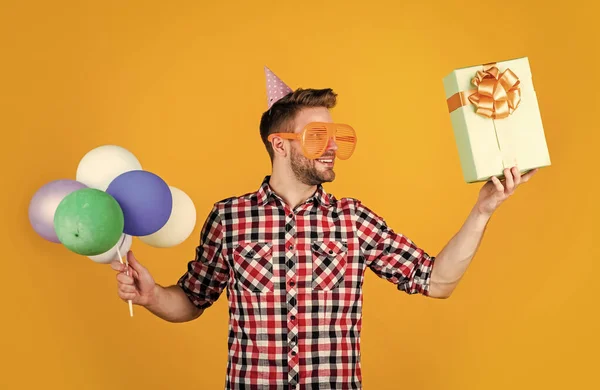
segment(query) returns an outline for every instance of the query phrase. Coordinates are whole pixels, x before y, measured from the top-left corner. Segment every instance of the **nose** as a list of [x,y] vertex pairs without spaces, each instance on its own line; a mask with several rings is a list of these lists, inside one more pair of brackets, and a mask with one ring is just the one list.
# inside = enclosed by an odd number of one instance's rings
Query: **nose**
[[326,150],[330,150],[337,151],[338,149],[337,143],[335,142],[334,137],[331,137],[329,140]]

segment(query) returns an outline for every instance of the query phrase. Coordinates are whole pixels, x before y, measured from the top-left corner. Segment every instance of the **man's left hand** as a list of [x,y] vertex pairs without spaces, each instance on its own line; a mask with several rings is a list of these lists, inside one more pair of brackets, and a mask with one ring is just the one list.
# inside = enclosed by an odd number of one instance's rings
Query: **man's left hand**
[[487,181],[480,191],[476,206],[476,208],[481,214],[489,216],[507,199],[511,196],[519,185],[528,181],[538,170],[537,168],[530,171],[523,175],[522,176],[516,166],[510,169],[505,167],[504,174],[505,178],[501,181],[496,177],[492,177],[490,181]]

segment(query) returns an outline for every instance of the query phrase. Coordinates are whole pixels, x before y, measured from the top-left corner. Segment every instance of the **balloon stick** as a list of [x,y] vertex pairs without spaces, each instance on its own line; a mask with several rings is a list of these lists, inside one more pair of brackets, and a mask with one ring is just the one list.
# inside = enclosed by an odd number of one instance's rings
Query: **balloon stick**
[[[133,313],[132,300],[128,300],[129,310],[131,318],[133,315]],[[122,265],[123,263],[123,261],[122,256],[119,250],[119,249],[118,245],[116,248],[117,250],[117,254],[121,263]],[[126,256],[125,261],[126,266],[127,264],[127,274],[129,277],[129,266],[128,261]]]

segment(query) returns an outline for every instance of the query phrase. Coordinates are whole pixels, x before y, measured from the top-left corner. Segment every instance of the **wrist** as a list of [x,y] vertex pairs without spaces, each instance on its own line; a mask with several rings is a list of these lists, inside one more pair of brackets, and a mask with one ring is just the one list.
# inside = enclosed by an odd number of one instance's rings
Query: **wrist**
[[161,287],[156,282],[148,295],[148,296],[146,305],[143,305],[147,308],[150,308],[157,305],[159,300],[160,293]]
[[471,214],[474,219],[484,224],[488,222],[492,215],[492,212],[490,212],[482,210],[478,203],[477,203],[473,209],[472,208]]

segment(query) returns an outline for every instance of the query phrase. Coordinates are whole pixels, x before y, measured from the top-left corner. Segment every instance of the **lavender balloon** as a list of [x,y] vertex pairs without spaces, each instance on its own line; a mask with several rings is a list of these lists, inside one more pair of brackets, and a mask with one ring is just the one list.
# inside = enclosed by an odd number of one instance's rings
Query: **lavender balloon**
[[144,170],[132,170],[124,173],[116,177],[109,185],[106,192],[115,198],[123,210],[124,218],[124,233],[133,236],[143,236],[155,233],[165,225],[171,215],[173,202],[172,195],[167,183],[155,174]]
[[69,194],[80,189],[87,188],[87,186],[75,180],[63,179],[50,182],[41,187],[34,195],[30,201],[28,213],[31,225],[38,235],[47,240],[54,243],[60,243],[54,228],[54,214],[60,202]]

